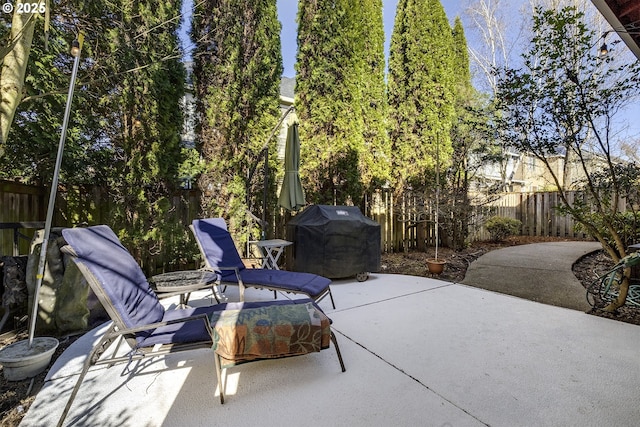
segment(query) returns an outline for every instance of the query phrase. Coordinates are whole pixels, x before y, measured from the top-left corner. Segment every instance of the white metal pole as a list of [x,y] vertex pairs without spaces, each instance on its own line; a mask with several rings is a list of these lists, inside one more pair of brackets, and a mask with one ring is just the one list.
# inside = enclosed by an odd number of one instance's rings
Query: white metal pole
[[38,313],[39,301],[39,294],[44,273],[48,244],[52,223],[53,214],[60,170],[66,136],[77,72],[79,64],[81,44],[78,40],[73,40],[71,54],[75,57],[67,99],[63,122],[51,188],[49,197],[43,242],[42,242],[36,278],[36,282],[33,300],[33,306],[32,315],[30,320],[29,337],[28,345],[31,347],[33,343],[36,321]]

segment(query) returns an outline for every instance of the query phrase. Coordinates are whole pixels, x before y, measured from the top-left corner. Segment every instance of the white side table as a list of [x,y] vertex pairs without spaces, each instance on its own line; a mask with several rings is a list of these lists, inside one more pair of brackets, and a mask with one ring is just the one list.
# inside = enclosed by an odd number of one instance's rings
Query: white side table
[[291,245],[293,242],[281,239],[273,239],[269,240],[265,240],[255,241],[254,244],[260,248],[264,256],[262,263],[262,268],[273,269],[279,270],[278,261],[282,254],[285,247]]

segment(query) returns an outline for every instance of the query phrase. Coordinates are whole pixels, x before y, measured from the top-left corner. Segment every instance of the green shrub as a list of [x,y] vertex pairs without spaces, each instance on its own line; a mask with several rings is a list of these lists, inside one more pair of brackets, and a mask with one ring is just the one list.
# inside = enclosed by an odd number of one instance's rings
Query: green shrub
[[491,239],[494,241],[500,241],[511,235],[519,234],[522,224],[520,220],[506,217],[494,216],[485,221],[485,226],[491,235]]
[[[622,242],[621,246],[625,248],[629,246],[640,242],[640,212],[627,211],[625,212],[615,212],[604,215],[596,212],[584,216],[590,224],[596,228],[598,234],[606,243],[612,247],[617,247],[616,238]],[[576,231],[596,237],[584,224],[577,223],[575,226]]]

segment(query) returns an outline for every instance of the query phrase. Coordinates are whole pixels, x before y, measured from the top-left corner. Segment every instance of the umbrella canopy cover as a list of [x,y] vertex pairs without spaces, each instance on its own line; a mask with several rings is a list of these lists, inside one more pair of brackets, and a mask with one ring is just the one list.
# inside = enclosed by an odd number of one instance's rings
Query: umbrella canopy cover
[[285,149],[285,173],[278,201],[280,206],[288,210],[298,210],[306,205],[305,198],[299,174],[300,154],[300,143],[298,131],[298,123],[296,119],[292,120],[287,132],[287,137]]

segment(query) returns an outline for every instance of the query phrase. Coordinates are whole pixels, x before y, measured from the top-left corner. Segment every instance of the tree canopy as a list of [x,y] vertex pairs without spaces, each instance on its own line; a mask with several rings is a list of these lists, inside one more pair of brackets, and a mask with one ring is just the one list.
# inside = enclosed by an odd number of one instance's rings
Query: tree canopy
[[384,126],[386,107],[384,88],[384,62],[381,0],[341,0],[326,2],[300,0],[298,12],[298,43],[296,91],[296,108],[301,121],[300,127],[302,159],[301,174],[309,203],[349,203],[359,204],[363,196],[363,190],[373,182],[385,182],[388,176],[388,147]]
[[[584,13],[573,7],[565,7],[558,10],[537,8],[533,17],[533,35],[529,48],[523,55],[524,67],[520,69],[505,68],[499,71],[500,76],[496,98],[500,113],[497,123],[509,142],[518,149],[532,155],[543,164],[550,175],[563,201],[563,210],[577,222],[580,227],[598,240],[611,257],[616,261],[626,254],[627,246],[638,237],[638,227],[630,234],[628,225],[639,223],[640,217],[634,208],[640,200],[637,191],[640,173],[637,164],[622,161],[617,155],[612,118],[620,108],[640,93],[640,63],[616,63],[613,57],[597,57],[593,49],[599,39],[584,19]],[[579,189],[584,191],[585,198],[570,199],[568,192]],[[626,297],[626,290],[609,309],[613,310],[623,304]],[[622,209],[621,202],[624,198],[631,211]],[[561,167],[557,167],[551,162],[558,158],[562,160]]]
[[433,183],[437,156],[441,165],[448,164],[452,150],[450,132],[455,112],[455,84],[454,57],[456,51],[450,26],[441,3],[437,0],[401,0],[398,4],[390,48],[388,78],[389,116],[389,133],[394,154],[393,165],[395,186],[397,191],[407,188],[422,189]]
[[[1,159],[3,177],[10,178],[17,176],[27,182],[47,184],[51,181],[73,57],[69,53],[70,42],[82,32],[85,40],[80,59],[80,65],[63,159],[61,181],[68,185],[79,184],[109,185],[113,211],[105,214],[124,242],[146,267],[148,258],[163,252],[170,252],[183,231],[165,217],[171,209],[171,193],[176,188],[178,168],[181,162],[180,137],[182,129],[182,112],[180,101],[184,93],[185,72],[182,64],[177,34],[180,18],[181,2],[141,1],[86,2],[81,0],[49,1],[51,19],[48,33],[44,33],[44,21],[37,16],[24,82],[24,87],[7,142],[5,155]],[[87,217],[74,219],[92,221],[90,213],[85,213]]]
[[[277,20],[276,0],[229,0],[217,1],[209,0],[196,3],[192,24],[191,37],[195,44],[194,57],[194,85],[197,102],[196,109],[198,120],[197,145],[206,163],[206,170],[200,177],[198,185],[202,191],[202,213],[206,216],[221,216],[232,220],[231,228],[238,227],[246,215],[247,204],[246,191],[250,169],[263,157],[263,149],[268,150],[273,164],[275,155],[275,140],[267,141],[273,127],[277,124],[279,116],[279,88],[282,71],[282,62],[280,42],[280,24]],[[272,186],[270,194],[276,193]]]

